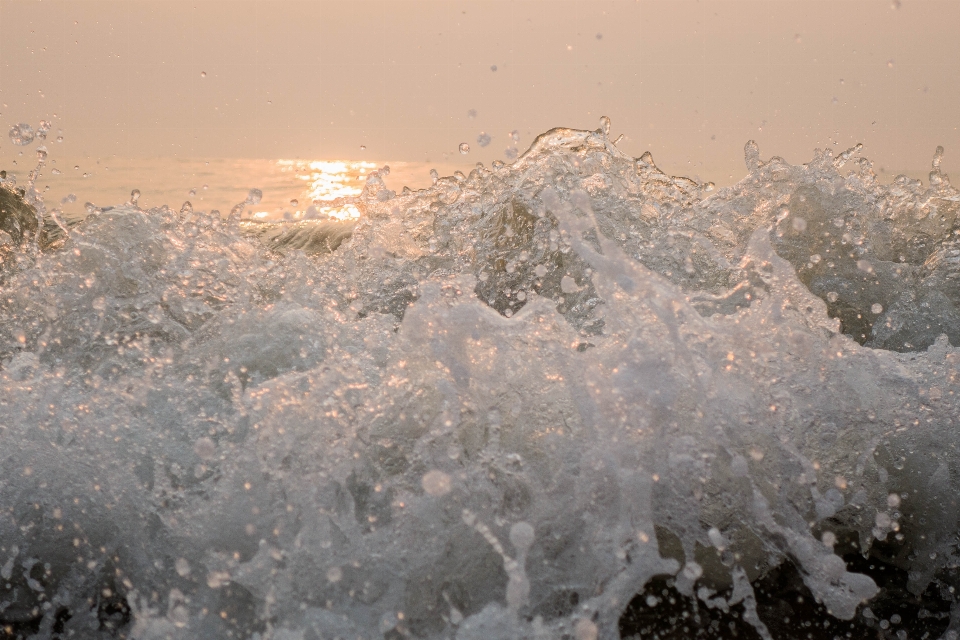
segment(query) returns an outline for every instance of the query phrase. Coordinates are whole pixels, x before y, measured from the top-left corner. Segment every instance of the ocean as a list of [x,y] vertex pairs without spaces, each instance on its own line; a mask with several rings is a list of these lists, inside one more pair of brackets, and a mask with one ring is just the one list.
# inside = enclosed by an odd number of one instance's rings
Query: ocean
[[[469,171],[472,167],[442,163],[341,160],[151,158],[57,158],[55,146],[45,145],[52,150],[37,179],[37,187],[48,207],[61,207],[68,216],[85,215],[87,202],[100,207],[119,205],[129,201],[131,192],[136,188],[141,194],[138,203],[147,208],[167,205],[179,209],[185,201],[197,210],[229,212],[233,206],[245,199],[250,189],[260,189],[263,200],[247,214],[265,220],[303,219],[311,205],[322,211],[324,203],[339,198],[360,195],[368,174],[387,166],[390,174],[384,173],[384,179],[394,190],[401,191],[404,186],[417,190],[431,185],[430,169],[450,175],[457,170]],[[5,168],[9,175],[23,182],[37,165],[32,156],[10,158]],[[330,211],[323,213],[335,216],[353,216],[355,212]]]
[[597,130],[552,129],[513,162],[431,172],[428,164],[295,160],[119,160],[75,164],[49,156],[31,180],[30,145],[2,182],[0,224],[0,638],[502,639],[727,638],[958,638],[960,457],[960,193],[950,183],[938,149],[925,182],[905,176],[882,182],[861,150],[814,150],[805,164],[791,164],[747,141],[741,179],[731,184],[668,175],[649,153],[636,159],[622,152],[605,117]]

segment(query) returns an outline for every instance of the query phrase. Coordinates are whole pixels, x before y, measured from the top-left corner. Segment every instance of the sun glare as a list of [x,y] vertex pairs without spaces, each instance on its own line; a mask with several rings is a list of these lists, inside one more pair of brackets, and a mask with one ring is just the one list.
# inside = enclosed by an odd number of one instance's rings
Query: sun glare
[[357,161],[322,161],[278,160],[281,171],[294,171],[296,179],[307,184],[301,202],[308,205],[306,209],[297,211],[296,217],[301,219],[324,218],[343,220],[355,219],[360,216],[360,210],[348,200],[360,195],[369,172],[377,167],[376,163]]

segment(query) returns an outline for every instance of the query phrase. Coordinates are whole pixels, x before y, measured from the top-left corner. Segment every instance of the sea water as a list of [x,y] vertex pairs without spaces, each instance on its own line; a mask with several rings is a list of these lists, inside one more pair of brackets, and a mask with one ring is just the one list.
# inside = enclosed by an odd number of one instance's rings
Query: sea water
[[[517,161],[440,176],[423,189],[388,189],[385,168],[371,168],[360,194],[340,196],[335,205],[355,214],[257,219],[257,189],[215,214],[196,201],[145,208],[134,195],[115,208],[92,203],[78,222],[41,197],[34,174],[7,186],[0,288],[0,617],[9,638],[505,638],[957,638],[957,535],[960,303],[960,194],[942,171],[939,149],[927,184],[903,177],[882,185],[857,148],[837,155],[818,149],[809,163],[794,166],[747,143],[745,178],[730,188],[662,173],[649,154],[633,159],[616,148],[606,118],[597,131],[556,129],[543,133]],[[16,188],[33,210],[9,204]]]

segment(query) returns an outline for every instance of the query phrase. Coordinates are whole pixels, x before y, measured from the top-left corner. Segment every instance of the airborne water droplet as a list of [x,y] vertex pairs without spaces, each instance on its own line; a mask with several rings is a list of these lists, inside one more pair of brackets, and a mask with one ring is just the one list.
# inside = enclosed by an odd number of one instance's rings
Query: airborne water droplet
[[13,144],[19,146],[24,146],[29,144],[34,140],[35,136],[34,132],[31,126],[25,123],[20,123],[13,126],[9,131],[9,136]]
[[133,189],[130,194],[130,204],[137,205],[139,199],[141,195],[141,191],[138,189]]
[[600,129],[605,137],[609,136],[611,126],[611,122],[610,118],[606,116],[602,116],[600,119]]
[[193,213],[193,207],[191,201],[185,201],[182,205],[180,211],[180,215],[188,215]]
[[463,155],[467,155],[470,151],[470,147],[468,143],[464,142],[459,145],[459,152]]
[[489,145],[492,139],[490,135],[482,131],[477,138],[477,142],[481,147],[485,147]]
[[290,203],[291,206],[298,206],[299,203],[298,199],[291,199],[289,203]]
[[490,68],[492,72],[496,72],[497,70],[497,65],[492,65]]
[[883,307],[882,305],[878,303],[874,303],[871,307],[871,312],[875,314],[879,314],[883,312]]
[[200,75],[203,79],[204,78],[208,75],[207,74],[205,71],[201,71]]
[[250,190],[246,199],[246,204],[255,205],[260,203],[262,199],[262,190],[254,188]]

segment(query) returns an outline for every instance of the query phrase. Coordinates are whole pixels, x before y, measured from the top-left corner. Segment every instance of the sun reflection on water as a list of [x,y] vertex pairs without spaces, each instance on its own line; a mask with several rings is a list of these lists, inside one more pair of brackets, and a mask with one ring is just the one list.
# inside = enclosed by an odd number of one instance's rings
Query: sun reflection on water
[[[298,202],[308,205],[305,209],[296,211],[293,218],[300,219],[324,218],[342,220],[357,219],[360,215],[360,210],[348,200],[360,195],[367,177],[371,171],[377,168],[376,163],[360,161],[328,161],[280,160],[276,162],[282,173],[292,172],[297,180],[307,183],[306,188]],[[256,213],[254,217],[267,217],[267,213]]]

